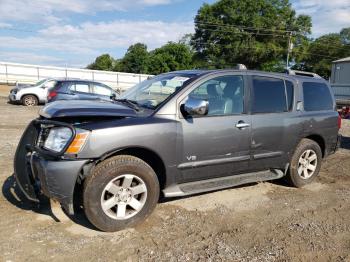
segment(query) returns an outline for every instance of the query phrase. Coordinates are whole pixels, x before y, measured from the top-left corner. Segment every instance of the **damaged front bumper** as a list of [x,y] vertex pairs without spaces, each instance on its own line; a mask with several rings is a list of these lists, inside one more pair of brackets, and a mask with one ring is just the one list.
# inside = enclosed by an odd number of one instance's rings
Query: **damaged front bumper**
[[79,175],[89,160],[73,159],[64,159],[57,157],[52,157],[42,154],[41,150],[36,147],[36,145],[40,130],[39,120],[33,120],[28,126],[23,135],[17,148],[14,164],[15,176],[18,186],[28,199],[32,201],[39,202],[39,195],[43,194],[50,198],[59,201],[69,214],[74,214],[73,201],[74,189]]

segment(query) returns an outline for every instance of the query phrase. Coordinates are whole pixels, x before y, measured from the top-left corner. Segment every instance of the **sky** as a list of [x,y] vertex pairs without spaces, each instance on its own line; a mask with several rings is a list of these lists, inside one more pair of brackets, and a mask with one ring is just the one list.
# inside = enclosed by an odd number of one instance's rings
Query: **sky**
[[[194,31],[193,20],[198,10],[204,2],[213,4],[214,0],[97,0],[0,0],[0,61],[72,67],[77,67],[81,68],[92,62],[99,54],[108,53],[117,58],[122,57],[129,46],[137,42],[141,42],[147,44],[149,50],[159,47],[170,41],[178,41],[183,35]],[[350,0],[291,0],[292,6],[299,14],[306,14],[311,16],[313,21],[312,36],[316,37],[329,32],[339,32],[342,28],[350,26]]]

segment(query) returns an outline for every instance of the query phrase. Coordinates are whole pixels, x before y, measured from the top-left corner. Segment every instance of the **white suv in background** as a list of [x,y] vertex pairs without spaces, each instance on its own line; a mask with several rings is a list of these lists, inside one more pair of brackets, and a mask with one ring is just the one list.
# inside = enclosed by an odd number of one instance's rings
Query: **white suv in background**
[[46,78],[48,79],[43,79],[33,85],[18,86],[10,91],[9,97],[9,101],[15,103],[20,103],[24,105],[25,106],[34,106],[39,104],[40,103],[46,103],[47,101],[48,90],[54,87],[56,83],[56,80],[51,78]]

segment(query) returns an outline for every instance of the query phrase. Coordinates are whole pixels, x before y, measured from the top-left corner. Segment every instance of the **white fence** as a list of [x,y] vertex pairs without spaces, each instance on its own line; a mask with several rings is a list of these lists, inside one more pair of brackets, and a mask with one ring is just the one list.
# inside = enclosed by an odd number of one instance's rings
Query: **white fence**
[[26,83],[31,84],[45,78],[77,78],[87,80],[92,80],[104,83],[116,89],[124,90],[146,79],[150,75],[117,72],[93,70],[83,69],[69,68],[23,64],[14,63],[0,62],[0,82],[9,84],[22,83]]

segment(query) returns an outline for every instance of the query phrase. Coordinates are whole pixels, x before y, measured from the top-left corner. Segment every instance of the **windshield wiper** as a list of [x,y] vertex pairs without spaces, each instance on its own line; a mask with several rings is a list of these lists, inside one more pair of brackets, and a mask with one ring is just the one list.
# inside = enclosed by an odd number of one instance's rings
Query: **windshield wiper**
[[128,105],[128,106],[136,111],[140,111],[140,105],[135,101],[127,99],[115,99],[114,101],[123,103]]

